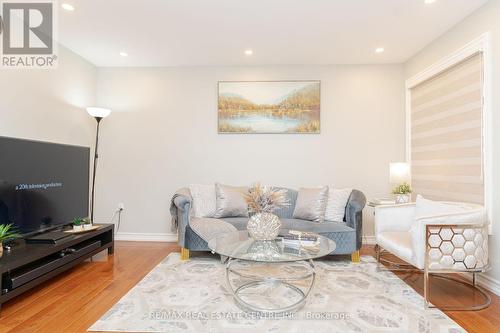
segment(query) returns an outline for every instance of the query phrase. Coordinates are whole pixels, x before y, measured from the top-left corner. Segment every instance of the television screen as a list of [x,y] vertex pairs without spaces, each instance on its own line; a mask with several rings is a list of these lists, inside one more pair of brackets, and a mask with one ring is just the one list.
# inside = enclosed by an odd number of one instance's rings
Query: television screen
[[0,137],[0,224],[13,224],[24,235],[70,223],[75,217],[84,217],[88,215],[89,195],[89,175],[90,149],[86,147],[74,146]]

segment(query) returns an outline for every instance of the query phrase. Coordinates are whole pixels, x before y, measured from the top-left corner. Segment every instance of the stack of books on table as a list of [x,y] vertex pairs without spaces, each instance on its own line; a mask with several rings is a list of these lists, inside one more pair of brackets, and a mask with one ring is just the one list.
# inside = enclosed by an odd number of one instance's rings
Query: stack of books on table
[[319,248],[319,238],[317,234],[313,233],[290,230],[288,233],[280,235],[279,236],[282,240],[284,246],[287,247],[299,249],[300,248]]

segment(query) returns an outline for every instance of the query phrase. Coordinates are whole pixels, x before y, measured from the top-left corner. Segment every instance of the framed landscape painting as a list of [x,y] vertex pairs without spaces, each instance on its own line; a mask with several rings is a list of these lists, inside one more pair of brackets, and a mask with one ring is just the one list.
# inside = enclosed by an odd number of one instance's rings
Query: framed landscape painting
[[316,134],[320,133],[320,81],[249,81],[245,82],[221,81],[218,85],[218,133],[311,133]]

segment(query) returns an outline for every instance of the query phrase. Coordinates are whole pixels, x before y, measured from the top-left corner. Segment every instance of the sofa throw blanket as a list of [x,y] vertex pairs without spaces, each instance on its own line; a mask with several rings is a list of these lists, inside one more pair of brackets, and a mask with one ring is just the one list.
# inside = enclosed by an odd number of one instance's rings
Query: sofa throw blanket
[[183,189],[180,189],[175,193],[171,199],[170,207],[171,221],[171,230],[172,232],[176,232],[178,228],[178,208],[176,204],[175,203],[176,198],[181,197],[190,197],[190,194],[189,189],[185,188],[181,188]]
[[200,237],[207,242],[211,239],[215,237],[219,234],[237,231],[236,227],[229,223],[219,219],[211,218],[192,218],[189,224],[192,230]]

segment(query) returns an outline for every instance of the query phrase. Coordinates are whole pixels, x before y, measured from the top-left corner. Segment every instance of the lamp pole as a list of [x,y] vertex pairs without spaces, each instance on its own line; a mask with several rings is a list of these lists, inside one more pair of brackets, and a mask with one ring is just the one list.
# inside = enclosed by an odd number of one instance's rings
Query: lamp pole
[[98,159],[98,154],[99,132],[100,124],[101,120],[105,118],[111,114],[111,110],[105,108],[97,107],[87,107],[87,112],[96,120],[97,124],[95,143],[94,154],[91,191],[90,213],[90,217],[91,223],[94,223],[94,213],[95,191],[96,173],[97,169]]
[[95,190],[96,171],[97,167],[98,155],[98,147],[99,133],[99,129],[100,121],[104,118],[100,117],[93,117],[95,118],[97,122],[96,137],[95,142],[94,157],[93,170],[92,177],[91,198],[91,203],[90,218],[92,224],[93,222],[94,212]]

